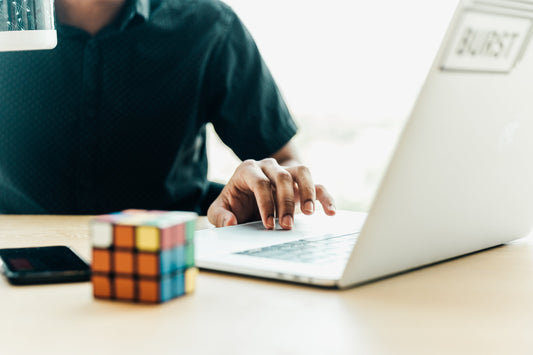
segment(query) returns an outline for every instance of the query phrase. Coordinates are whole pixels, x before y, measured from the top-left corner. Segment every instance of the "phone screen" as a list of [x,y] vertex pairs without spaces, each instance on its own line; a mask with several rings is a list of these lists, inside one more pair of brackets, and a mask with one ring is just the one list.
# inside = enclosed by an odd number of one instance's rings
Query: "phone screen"
[[3,273],[11,284],[34,284],[85,281],[90,281],[90,266],[70,248],[65,246],[52,246],[48,247],[0,249],[0,258],[3,263]]

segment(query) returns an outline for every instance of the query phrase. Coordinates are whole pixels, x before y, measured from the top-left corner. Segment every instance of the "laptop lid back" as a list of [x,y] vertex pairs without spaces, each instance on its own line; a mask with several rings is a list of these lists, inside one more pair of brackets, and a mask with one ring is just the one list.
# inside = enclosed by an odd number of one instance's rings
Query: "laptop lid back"
[[533,51],[530,39],[532,31],[533,1],[501,0],[472,0],[460,2],[438,54],[399,141],[387,171],[383,178],[363,229],[340,283],[341,287],[349,286],[496,245],[525,236],[533,225]]

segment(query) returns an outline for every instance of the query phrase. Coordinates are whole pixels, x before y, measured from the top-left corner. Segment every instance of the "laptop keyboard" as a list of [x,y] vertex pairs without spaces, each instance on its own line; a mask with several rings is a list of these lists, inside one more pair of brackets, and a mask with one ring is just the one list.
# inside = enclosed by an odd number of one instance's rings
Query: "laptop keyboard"
[[346,262],[350,255],[359,233],[350,233],[352,234],[334,235],[328,235],[282,243],[260,248],[251,249],[235,253],[236,254],[282,260],[294,262],[320,264],[325,264]]

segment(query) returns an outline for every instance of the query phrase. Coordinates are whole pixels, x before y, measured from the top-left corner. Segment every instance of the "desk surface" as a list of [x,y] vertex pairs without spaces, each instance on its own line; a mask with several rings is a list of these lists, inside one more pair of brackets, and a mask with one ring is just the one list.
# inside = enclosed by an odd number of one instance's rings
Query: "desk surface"
[[[369,354],[450,354],[533,353],[533,241],[527,238],[507,245],[345,291],[330,290],[201,271],[195,294],[176,299],[161,305],[143,305],[93,299],[90,283],[37,286],[10,286],[4,278],[0,278],[0,353],[5,354],[105,354],[109,353],[140,354]],[[60,244],[71,246],[88,259],[90,255],[88,236],[88,217],[52,216],[4,216],[0,217],[0,248]]]

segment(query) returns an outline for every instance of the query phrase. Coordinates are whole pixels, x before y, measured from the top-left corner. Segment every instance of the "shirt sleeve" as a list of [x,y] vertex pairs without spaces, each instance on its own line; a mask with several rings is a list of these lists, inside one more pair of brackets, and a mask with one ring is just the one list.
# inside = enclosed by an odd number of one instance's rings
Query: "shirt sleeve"
[[270,156],[279,150],[296,134],[297,128],[270,72],[263,60],[255,43],[248,31],[236,15],[231,10],[227,30],[222,39],[218,44],[218,48],[213,52],[212,65],[210,69],[214,79],[211,83],[210,99],[207,104],[208,120],[212,122],[217,133],[225,144],[230,147],[241,160],[250,159],[262,159]]

